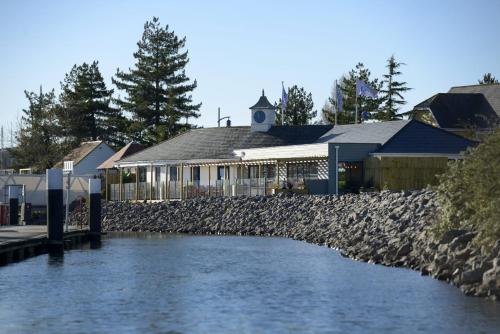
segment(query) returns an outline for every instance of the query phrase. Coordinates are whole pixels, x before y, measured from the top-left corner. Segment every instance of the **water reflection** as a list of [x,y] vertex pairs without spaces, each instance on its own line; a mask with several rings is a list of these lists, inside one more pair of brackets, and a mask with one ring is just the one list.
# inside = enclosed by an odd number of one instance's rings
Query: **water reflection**
[[56,252],[54,253],[49,253],[48,256],[48,265],[51,266],[56,266],[54,267],[62,266],[64,263],[64,253],[60,252]]

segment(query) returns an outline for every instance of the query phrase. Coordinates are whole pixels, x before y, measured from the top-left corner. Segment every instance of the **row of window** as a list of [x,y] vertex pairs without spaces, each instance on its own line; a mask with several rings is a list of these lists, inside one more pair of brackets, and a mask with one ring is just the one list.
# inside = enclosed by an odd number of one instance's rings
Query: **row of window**
[[[287,178],[293,182],[298,182],[305,179],[318,177],[318,168],[317,163],[296,163],[296,164],[287,164]],[[252,179],[259,178],[275,178],[277,174],[276,165],[250,165],[242,168],[238,167],[237,170],[237,178],[248,178]],[[217,180],[227,180],[231,178],[229,166],[217,166]],[[169,171],[169,181],[180,181],[180,176],[179,167],[175,166],[170,166]],[[147,167],[138,167],[138,182],[147,182]],[[191,168],[192,173],[191,178],[192,181],[200,181],[200,166],[192,167]],[[154,178],[156,182],[160,182],[161,167],[155,167],[154,172]]]

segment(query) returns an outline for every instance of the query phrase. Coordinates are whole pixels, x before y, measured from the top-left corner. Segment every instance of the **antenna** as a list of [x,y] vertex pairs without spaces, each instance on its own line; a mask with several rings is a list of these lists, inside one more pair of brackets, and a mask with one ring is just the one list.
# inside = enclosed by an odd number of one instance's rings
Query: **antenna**
[[226,126],[229,127],[230,127],[231,123],[230,120],[230,116],[226,116],[221,118],[220,113],[220,107],[218,107],[218,119],[217,124],[218,122],[218,127],[220,127],[220,122],[225,119],[226,119],[230,122],[227,122]]

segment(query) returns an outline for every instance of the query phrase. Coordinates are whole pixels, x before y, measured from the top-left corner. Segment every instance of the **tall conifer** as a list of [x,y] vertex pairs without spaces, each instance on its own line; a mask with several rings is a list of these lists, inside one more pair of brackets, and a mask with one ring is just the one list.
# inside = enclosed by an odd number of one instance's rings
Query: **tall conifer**
[[57,106],[56,97],[53,89],[45,94],[43,91],[41,86],[39,93],[25,91],[25,95],[28,101],[28,108],[23,110],[23,115],[20,122],[19,129],[16,134],[17,146],[9,149],[14,159],[16,168],[33,168],[33,172],[42,172],[51,167],[60,160],[63,154],[63,148],[60,139],[60,127],[58,123],[56,114]]
[[122,133],[124,129],[125,121],[120,110],[111,106],[110,103],[113,90],[108,90],[98,67],[98,62],[95,61],[91,64],[84,63],[80,66],[74,65],[61,84],[61,88],[62,92],[60,96],[61,110],[60,108],[59,117],[61,124],[64,129],[64,135],[73,147],[85,140],[95,140],[100,139],[115,146],[121,146],[125,142]]
[[295,85],[288,89],[288,99],[285,114],[282,113],[282,102],[280,98],[277,108],[276,124],[281,125],[305,125],[310,124],[312,120],[316,117],[317,111],[313,109],[314,105],[311,93],[307,93],[304,88]]
[[406,87],[407,82],[399,82],[396,77],[400,76],[403,73],[398,69],[405,64],[396,61],[393,54],[387,61],[388,73],[383,75],[384,79],[383,82],[385,87],[380,91],[382,94],[383,106],[381,111],[376,114],[376,119],[383,121],[394,120],[403,118],[398,113],[399,107],[407,103],[406,102],[402,94],[411,89],[411,88]]
[[199,111],[201,104],[193,104],[191,92],[198,86],[196,80],[191,83],[185,72],[185,68],[189,61],[188,52],[184,51],[186,38],[179,38],[174,31],[170,31],[168,25],[162,28],[158,18],[154,17],[151,21],[146,22],[141,40],[137,44],[139,49],[133,54],[136,60],[134,67],[125,72],[118,69],[113,81],[116,86],[125,93],[124,97],[119,97],[116,101],[121,108],[131,114],[132,119],[128,129],[130,136],[135,140],[145,144],[153,144],[169,138],[186,129],[192,127],[187,120],[199,117]]

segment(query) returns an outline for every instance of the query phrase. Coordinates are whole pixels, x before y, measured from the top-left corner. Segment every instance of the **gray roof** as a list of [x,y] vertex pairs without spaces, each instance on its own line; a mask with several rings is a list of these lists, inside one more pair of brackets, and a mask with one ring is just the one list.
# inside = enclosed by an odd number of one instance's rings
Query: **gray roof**
[[257,103],[251,107],[249,108],[252,109],[275,109],[275,108],[268,100],[264,93],[264,90],[262,90],[262,95],[259,99]]
[[413,110],[422,109],[430,109],[440,128],[466,128],[470,127],[479,128],[491,128],[498,120],[498,116],[495,112],[492,107],[483,94],[477,93],[439,93],[424,101],[415,106]]
[[306,144],[314,143],[319,137],[332,128],[332,125],[305,125],[303,126],[274,126],[267,132],[252,132],[251,127],[247,126],[236,127],[204,128],[194,129],[132,155],[121,160],[118,162],[133,162],[163,160],[179,161],[194,160],[214,160],[235,159],[233,151],[237,149],[241,149],[276,146]]
[[500,84],[489,84],[487,85],[476,85],[464,86],[452,87],[449,91],[449,93],[479,93],[483,94],[486,99],[499,117],[500,115]]
[[337,125],[318,139],[315,143],[377,143],[383,145],[409,122],[408,120],[399,120],[395,121],[391,121],[375,123],[350,124],[348,125]]

